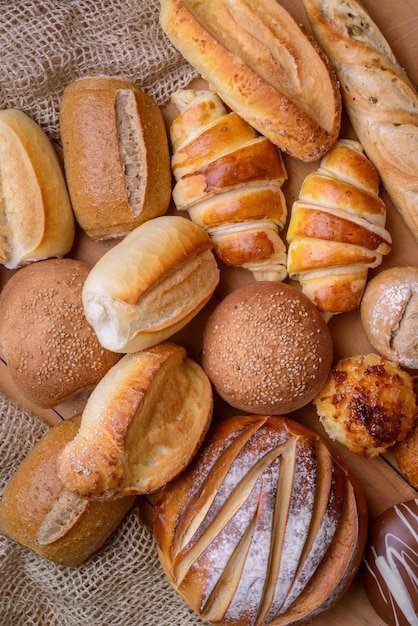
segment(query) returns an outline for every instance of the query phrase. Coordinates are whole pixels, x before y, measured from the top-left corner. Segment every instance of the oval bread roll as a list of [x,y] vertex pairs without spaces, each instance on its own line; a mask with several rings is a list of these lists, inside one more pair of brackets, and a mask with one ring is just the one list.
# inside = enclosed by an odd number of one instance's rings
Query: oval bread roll
[[163,214],[167,211],[171,197],[171,177],[167,134],[161,112],[155,101],[146,93],[137,88],[132,82],[110,77],[81,78],[65,87],[60,108],[60,130],[63,147],[65,172],[72,204],[77,221],[91,239],[100,240],[125,235],[146,220]]
[[92,393],[83,412],[79,433],[64,449],[59,461],[59,473],[64,485],[78,495],[92,499],[111,499],[133,494],[149,493],[158,489],[181,472],[195,454],[208,428],[212,415],[213,402],[210,381],[201,367],[188,357],[184,348],[170,343],[162,343],[157,346],[132,354],[125,355],[100,382]]
[[20,110],[12,109],[0,110],[0,224],[0,263],[9,269],[15,269],[32,262],[47,258],[64,256],[72,247],[75,231],[74,218],[61,165],[51,142],[38,124]]
[[38,442],[13,475],[6,487],[0,505],[0,530],[12,539],[32,549],[45,558],[66,566],[78,566],[102,545],[119,524],[134,502],[135,498],[131,496],[111,502],[92,502],[73,495],[64,488],[58,476],[57,460],[63,449],[77,434],[80,423],[81,416],[77,416],[51,428]]
[[219,281],[219,271],[212,249],[212,244],[206,232],[186,218],[175,216],[161,216],[141,225],[103,256],[92,269],[84,285],[82,296],[86,317],[95,330],[102,345],[115,352],[126,353],[145,349],[166,339],[185,326],[203,307],[210,299]]

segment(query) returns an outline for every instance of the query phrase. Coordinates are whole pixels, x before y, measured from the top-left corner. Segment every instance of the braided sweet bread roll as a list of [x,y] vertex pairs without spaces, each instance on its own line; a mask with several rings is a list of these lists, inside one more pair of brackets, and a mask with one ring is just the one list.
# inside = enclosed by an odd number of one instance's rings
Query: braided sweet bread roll
[[318,435],[292,420],[282,417],[250,416],[246,415],[213,422],[208,436],[198,454],[186,470],[159,493],[154,504],[154,529],[160,560],[172,586],[201,618],[219,626],[285,626],[309,621],[332,606],[342,595],[352,580],[360,563],[367,531],[367,512],[362,492],[351,473]]
[[234,112],[228,112],[219,97],[210,91],[182,90],[173,94],[172,99],[180,112],[170,127],[170,136],[173,150],[172,169],[176,182],[173,192],[173,198],[177,209],[181,211],[187,210],[191,219],[208,232],[219,259],[226,265],[244,268],[252,272],[257,280],[283,280],[286,276],[286,247],[279,235],[284,226],[287,216],[286,202],[281,188],[287,176],[280,152],[269,140],[261,136],[246,122]]
[[367,281],[368,269],[378,267],[391,249],[391,236],[385,228],[386,216],[386,206],[378,194],[380,181],[378,172],[363,152],[360,142],[345,139],[337,142],[332,149],[322,160],[318,169],[308,175],[303,181],[298,200],[293,204],[287,233],[288,249],[288,272],[290,277],[300,282],[303,291],[317,307],[321,311],[328,315],[354,310],[358,307]]

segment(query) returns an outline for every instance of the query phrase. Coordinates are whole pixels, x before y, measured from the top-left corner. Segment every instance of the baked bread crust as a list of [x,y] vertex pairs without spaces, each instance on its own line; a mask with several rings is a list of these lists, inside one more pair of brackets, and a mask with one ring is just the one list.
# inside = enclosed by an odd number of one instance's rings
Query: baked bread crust
[[333,350],[330,332],[320,313],[303,293],[286,284],[261,280],[236,289],[223,299],[209,317],[204,330],[202,345],[202,364],[219,395],[230,405],[243,411],[261,414],[285,414],[298,409],[310,402],[325,382],[331,368]]
[[157,490],[183,470],[195,454],[208,428],[212,415],[213,401],[210,381],[200,366],[187,357],[185,348],[166,342],[149,349],[126,355],[107,373],[92,392],[83,411],[80,429],[76,437],[64,449],[59,460],[59,475],[66,488],[80,496],[92,499],[113,499],[128,495],[149,493]]
[[258,131],[286,152],[299,159],[309,161],[317,160],[326,153],[338,137],[341,118],[341,101],[338,84],[331,65],[315,41],[280,4],[272,0],[262,0],[255,3],[244,0],[230,2],[219,0],[204,3],[191,0],[163,0],[161,4],[160,23],[172,43],[201,75],[228,106]]
[[157,495],[154,504],[154,529],[160,560],[172,586],[202,619],[220,626],[240,624],[281,625],[305,623],[331,607],[341,596],[353,578],[360,563],[367,532],[367,510],[362,492],[348,468],[333,453],[319,436],[294,421],[279,416],[236,416],[213,422],[205,442],[190,466],[180,476]]

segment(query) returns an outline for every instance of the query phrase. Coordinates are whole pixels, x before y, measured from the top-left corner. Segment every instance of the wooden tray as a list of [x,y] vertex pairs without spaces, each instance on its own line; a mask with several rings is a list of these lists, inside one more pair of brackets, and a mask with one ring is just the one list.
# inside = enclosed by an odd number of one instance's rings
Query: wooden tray
[[[332,444],[356,474],[364,489],[371,519],[394,504],[417,497],[417,493],[400,473],[391,453],[376,459],[367,459],[350,452],[339,444]],[[364,4],[389,41],[396,56],[405,69],[414,84],[418,84],[418,0],[379,0],[364,0]],[[357,577],[348,592],[334,609],[314,621],[315,626],[328,626],[339,624],[346,626],[357,626],[368,624],[384,626],[384,622],[378,617],[367,600],[359,577]],[[221,283],[212,301],[186,328],[171,339],[185,346],[190,356],[198,361],[202,329],[209,313],[219,300],[236,287],[253,280],[247,272],[221,266]],[[418,246],[383,189],[381,196],[388,206],[387,227],[393,238],[392,252],[378,269],[370,272],[369,277],[389,266],[408,265],[418,265]],[[335,360],[354,354],[374,351],[364,335],[358,311],[333,317],[329,323],[334,342]],[[25,399],[11,381],[5,362],[0,360],[0,391],[16,401],[52,425],[82,411],[86,401],[86,395],[76,400],[59,405],[52,410],[39,409]],[[293,201],[297,198],[302,179],[319,164],[306,164],[284,156],[288,179],[283,188],[289,211]],[[117,242],[94,243],[78,228],[70,257],[81,259],[93,265],[102,254]],[[310,405],[293,416],[326,438],[326,434],[319,423],[314,407]],[[282,0],[282,4],[301,22],[308,27],[301,0]],[[343,116],[341,138],[355,138],[347,119]],[[0,266],[0,289],[14,273]],[[216,400],[215,409],[217,415],[224,415],[232,410],[223,403]],[[176,113],[170,105],[162,110],[168,125]],[[205,86],[202,80],[196,80],[192,86]]]

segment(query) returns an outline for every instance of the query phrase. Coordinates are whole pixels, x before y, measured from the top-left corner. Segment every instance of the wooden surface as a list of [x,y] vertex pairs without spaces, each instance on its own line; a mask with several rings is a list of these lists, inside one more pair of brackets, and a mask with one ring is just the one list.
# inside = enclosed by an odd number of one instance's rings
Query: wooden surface
[[[350,452],[341,446],[333,444],[360,480],[365,492],[371,520],[393,504],[416,497],[417,493],[400,474],[391,453],[376,459],[367,459]],[[395,54],[414,84],[418,84],[418,0],[378,0],[364,0],[365,5],[386,36]],[[313,622],[317,626],[330,626],[336,624],[347,626],[359,626],[364,624],[383,625],[366,598],[359,576],[336,608]],[[244,271],[221,267],[221,282],[212,301],[186,328],[170,339],[183,344],[192,358],[199,359],[200,338],[205,321],[217,301],[239,285],[252,281],[252,277]],[[393,238],[392,254],[385,258],[381,267],[369,273],[370,277],[382,269],[390,266],[405,265],[418,265],[418,246],[383,190],[382,196],[388,207],[387,227]],[[334,341],[335,360],[346,356],[374,351],[365,337],[360,321],[359,310],[352,313],[336,316],[330,320],[329,325]],[[83,409],[87,395],[49,410],[42,410],[27,401],[11,381],[5,362],[0,360],[0,391],[52,424],[78,413]],[[289,212],[292,202],[297,198],[302,180],[308,172],[316,168],[318,164],[304,164],[285,156],[288,179],[283,188],[287,200]],[[116,242],[92,243],[79,229],[70,256],[94,264],[99,257]],[[327,438],[316,416],[315,409],[310,405],[292,416]],[[283,0],[282,4],[307,26],[301,0]],[[341,138],[354,138],[353,132],[344,116]],[[0,289],[13,273],[0,266]],[[216,415],[221,415],[231,411],[218,399],[215,404]],[[173,117],[175,111],[169,106],[163,110],[167,125]]]

